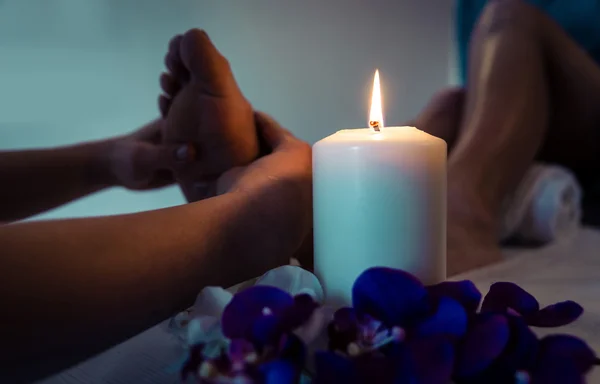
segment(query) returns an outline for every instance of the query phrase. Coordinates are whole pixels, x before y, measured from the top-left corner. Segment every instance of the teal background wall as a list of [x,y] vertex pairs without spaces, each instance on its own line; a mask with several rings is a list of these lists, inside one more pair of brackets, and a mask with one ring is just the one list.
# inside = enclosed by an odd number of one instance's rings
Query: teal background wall
[[[205,28],[231,63],[242,88],[255,107],[269,112],[301,138],[312,143],[338,129],[365,126],[373,71],[377,67],[381,72],[387,124],[401,124],[416,114],[435,90],[447,84],[452,79],[452,0],[372,0],[15,0],[0,0],[0,149],[47,147],[112,136],[132,130],[157,116],[158,77],[163,68],[163,58],[170,36],[193,27]],[[125,213],[169,206],[185,202],[176,187],[154,192],[135,193],[116,189],[103,192],[42,215],[46,218]]]

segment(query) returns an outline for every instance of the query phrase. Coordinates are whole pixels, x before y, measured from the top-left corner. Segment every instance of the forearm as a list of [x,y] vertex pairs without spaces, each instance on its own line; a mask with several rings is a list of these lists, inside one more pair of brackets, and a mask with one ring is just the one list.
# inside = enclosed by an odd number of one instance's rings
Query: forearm
[[51,149],[12,151],[0,152],[0,222],[4,221],[9,222],[25,218],[51,209],[76,199],[98,191],[108,186],[110,179],[104,157],[108,151],[109,141],[88,143]]
[[282,241],[283,236],[301,237],[305,234],[284,234],[290,231],[298,231],[298,224],[286,229],[286,221],[300,222],[293,217],[272,211],[266,199],[249,199],[244,193],[231,193],[192,204],[139,214],[83,219],[22,223],[0,227],[0,243],[3,251],[0,270],[6,274],[0,280],[0,301],[5,309],[0,335],[6,355],[4,366],[14,368],[20,374],[37,371],[30,366],[33,362],[46,365],[40,368],[43,375],[55,372],[120,342],[156,324],[176,312],[192,304],[197,293],[206,285],[229,286],[262,273],[285,262],[293,251],[290,244]]

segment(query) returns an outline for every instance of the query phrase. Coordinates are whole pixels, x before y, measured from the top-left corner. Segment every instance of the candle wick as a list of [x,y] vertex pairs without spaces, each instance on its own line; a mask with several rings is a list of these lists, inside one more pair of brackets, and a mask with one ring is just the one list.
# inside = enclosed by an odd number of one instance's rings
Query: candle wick
[[380,132],[380,125],[379,121],[370,121],[369,123],[370,127],[374,129],[376,132]]

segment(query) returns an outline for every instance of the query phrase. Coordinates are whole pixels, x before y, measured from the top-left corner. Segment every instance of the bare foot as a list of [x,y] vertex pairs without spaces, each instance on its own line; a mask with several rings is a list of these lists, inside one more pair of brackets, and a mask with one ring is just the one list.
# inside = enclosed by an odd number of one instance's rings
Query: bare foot
[[164,118],[163,131],[163,139],[164,143],[191,144],[197,161],[195,165],[175,172],[175,177],[180,184],[188,200],[197,200],[208,197],[215,193],[209,188],[197,188],[231,168],[248,164],[259,155],[259,145],[256,131],[252,106],[244,97],[233,76],[228,62],[214,46],[205,32],[197,29],[193,29],[172,39],[165,60],[168,72],[161,75],[160,83],[165,94],[160,96],[159,105]]

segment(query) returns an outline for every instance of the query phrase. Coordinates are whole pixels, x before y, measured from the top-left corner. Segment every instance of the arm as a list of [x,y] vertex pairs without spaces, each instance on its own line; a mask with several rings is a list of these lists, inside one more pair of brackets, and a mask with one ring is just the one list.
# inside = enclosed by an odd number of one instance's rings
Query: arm
[[0,223],[19,220],[46,211],[105,188],[115,186],[122,186],[132,189],[146,189],[164,186],[173,182],[170,170],[177,165],[175,147],[159,145],[161,120],[156,120],[130,134],[101,141],[49,149],[0,152]]
[[229,286],[260,274],[287,261],[297,245],[288,239],[298,237],[294,209],[296,196],[269,188],[261,192],[233,192],[192,204],[137,214],[93,218],[31,222],[0,226],[0,243],[2,247],[0,262],[0,299],[3,309],[0,337],[3,360],[2,367],[13,371],[0,373],[0,381],[12,382],[15,377],[31,380],[56,372],[114,345],[152,326],[192,304],[198,292],[207,285]]
[[107,150],[107,142],[94,142],[53,149],[13,151],[0,152],[0,221],[15,221],[59,206],[75,199],[91,194],[109,186],[110,182],[106,169],[100,159]]

